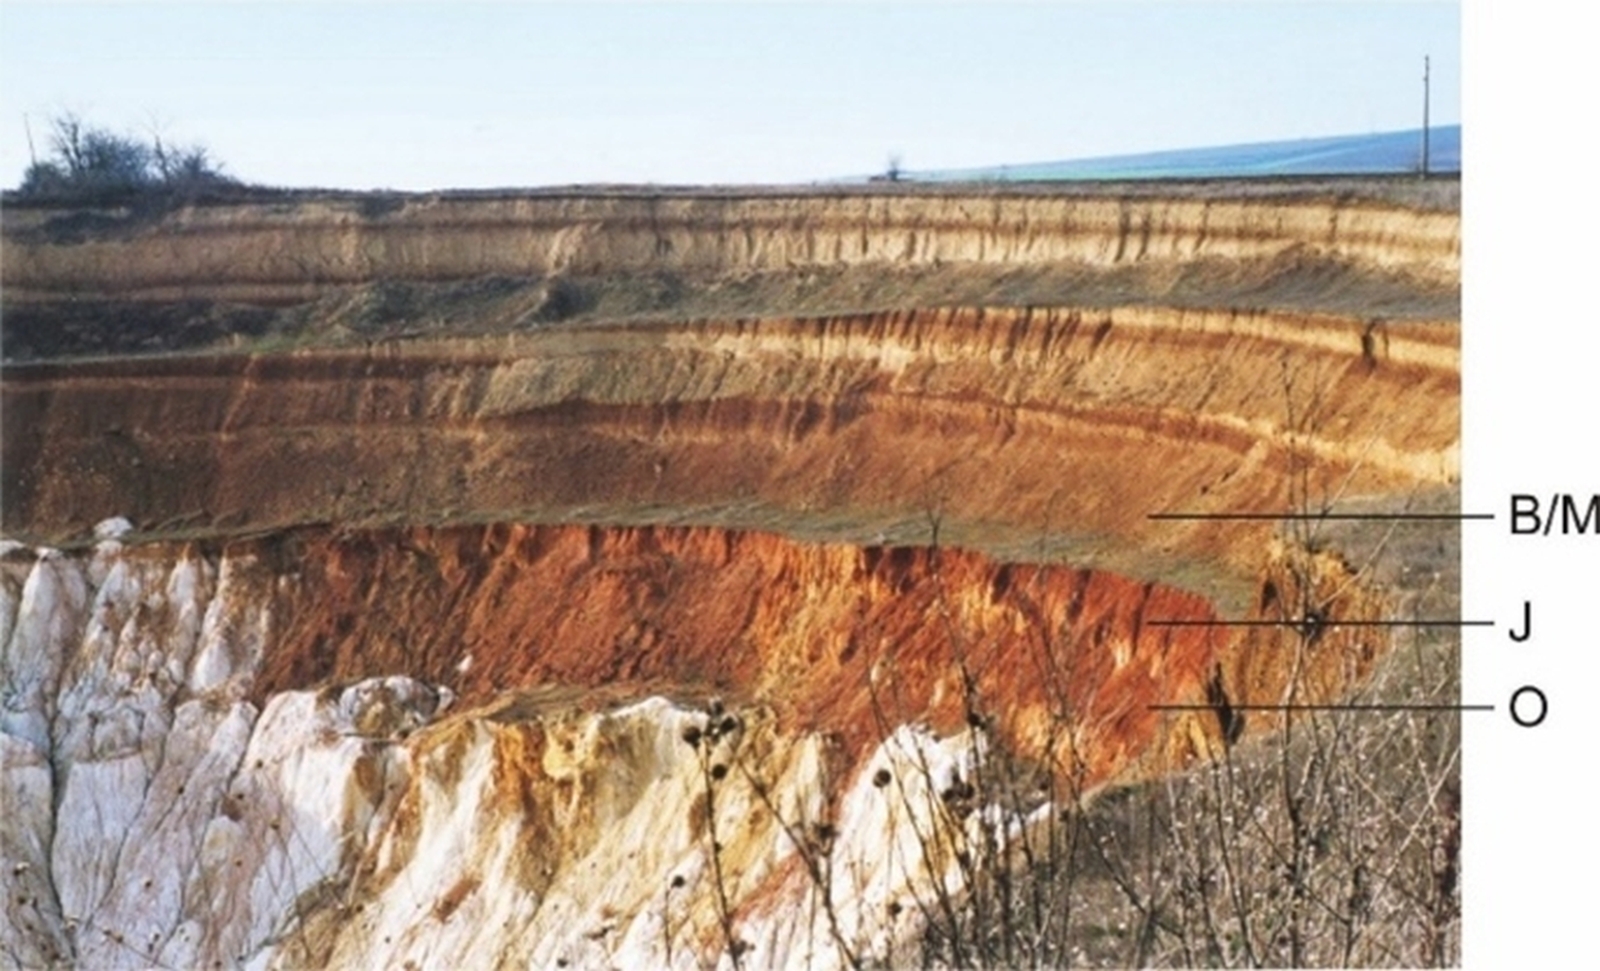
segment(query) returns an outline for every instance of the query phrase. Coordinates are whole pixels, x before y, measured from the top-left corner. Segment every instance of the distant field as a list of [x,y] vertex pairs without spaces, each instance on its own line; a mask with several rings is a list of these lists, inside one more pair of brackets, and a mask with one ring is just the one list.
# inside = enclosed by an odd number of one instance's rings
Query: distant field
[[[1317,175],[1390,174],[1416,172],[1421,169],[1422,129],[1404,131],[1164,151],[1153,153],[966,169],[905,172],[905,177],[917,181],[1032,181],[1155,178],[1208,178],[1287,175]],[[1429,171],[1436,173],[1461,172],[1460,125],[1431,128],[1429,136]]]

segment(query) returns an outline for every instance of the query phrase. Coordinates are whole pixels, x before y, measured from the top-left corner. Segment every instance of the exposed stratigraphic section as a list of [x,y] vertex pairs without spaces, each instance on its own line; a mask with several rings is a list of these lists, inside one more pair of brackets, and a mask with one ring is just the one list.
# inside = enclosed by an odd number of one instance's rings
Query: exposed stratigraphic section
[[567,329],[495,341],[386,345],[368,350],[149,359],[9,368],[4,386],[7,433],[3,442],[6,527],[51,537],[72,533],[116,503],[151,533],[272,528],[318,522],[394,524],[478,521],[708,522],[867,542],[880,534],[926,544],[932,518],[941,520],[944,541],[1016,557],[1062,559],[1191,584],[1208,582],[1196,562],[1251,581],[1272,525],[1150,523],[1148,512],[1288,509],[1292,503],[1432,488],[1453,482],[1458,464],[1458,356],[1452,330],[1440,324],[1381,324],[1296,315],[1138,310],[1107,311],[989,310]]
[[[1220,751],[1250,725],[1218,715],[1233,702],[1284,696],[1283,653],[1299,652],[1301,697],[1332,697],[1365,676],[1379,646],[1362,630],[1331,631],[1306,648],[1286,629],[1240,637],[1216,628],[1160,628],[1151,620],[1212,618],[1201,597],[1090,571],[1006,564],[961,551],[821,545],[709,529],[611,529],[572,526],[466,528],[347,534],[315,532],[231,544],[221,555],[186,543],[126,547],[111,537],[79,556],[7,545],[2,580],[5,782],[17,795],[6,831],[7,948],[26,965],[68,956],[93,967],[325,962],[351,966],[525,953],[531,962],[620,960],[690,968],[727,950],[729,930],[765,965],[812,955],[820,967],[902,946],[917,920],[885,918],[889,901],[929,895],[955,863],[932,848],[988,822],[970,782],[984,757],[1021,758],[1046,785],[1032,796],[1044,812]],[[1371,618],[1377,605],[1331,560],[1311,598],[1330,620]],[[1263,586],[1263,612],[1302,596],[1279,574]],[[1150,710],[1155,702],[1213,706],[1177,717]],[[817,894],[828,896],[829,922],[804,919]],[[840,883],[820,881],[819,853]]]
[[834,316],[926,306],[1274,308],[1382,319],[1439,319],[1459,316],[1457,186],[1454,182],[1345,181],[1219,187],[1210,183],[1031,189],[1022,187],[738,192],[563,192],[429,196],[333,196],[302,193],[173,209],[147,205],[99,211],[9,210],[4,238],[4,354],[11,361],[227,348],[349,345],[396,337],[504,335],[564,323],[791,315]]
[[[1236,915],[1241,937],[1204,945],[1261,958],[1286,952],[1264,927],[1298,925],[1314,878],[1346,943],[1376,921],[1403,938],[1421,913],[1435,955],[1452,931],[1454,853],[1423,845],[1455,765],[1447,741],[1409,739],[1440,771],[1428,785],[1356,786],[1311,764],[1345,729],[1258,709],[1347,698],[1381,668],[1390,632],[1367,623],[1443,580],[1444,541],[1411,539],[1404,568],[1376,560],[1387,538],[1310,523],[1153,521],[1148,514],[1452,508],[1459,466],[1458,223],[1453,186],[1402,184],[1176,185],[1012,191],[610,192],[358,197],[288,195],[174,209],[5,212],[0,519],[10,540],[0,547],[0,768],[8,795],[0,954],[20,966],[811,966],[917,963],[938,926],[986,928],[984,894],[1037,876],[1026,854],[1070,834],[1069,869],[1106,845],[1079,826],[1127,788],[1178,770],[1233,772],[1258,749],[1218,755],[1265,733],[1312,761],[1274,780],[1372,800],[1422,891],[1400,880],[1360,897],[1361,870],[1329,874],[1302,792],[1262,801],[1244,876],[1223,901],[1204,842],[1164,863],[1181,897],[1101,881],[1115,907],[1032,952],[1043,963],[1122,950],[1099,939],[1125,901],[1147,929],[1157,909],[1213,904]],[[1337,833],[1328,854],[1373,852],[1366,831]],[[1382,896],[1400,917],[1339,910]],[[1050,892],[1077,908],[1075,871]],[[1450,694],[1447,668],[1427,699]]]
[[1179,190],[1168,196],[1012,193],[864,194],[838,192],[671,195],[618,194],[407,197],[379,200],[312,199],[190,208],[153,221],[132,211],[66,217],[48,210],[23,210],[9,217],[3,281],[13,301],[44,299],[63,292],[86,298],[278,302],[310,299],[329,288],[386,280],[436,281],[494,276],[623,275],[662,270],[699,274],[794,272],[812,268],[964,264],[1009,266],[1227,263],[1242,265],[1293,255],[1304,263],[1398,272],[1425,284],[1451,287],[1459,271],[1459,216],[1453,211],[1403,208],[1329,191],[1223,198]]

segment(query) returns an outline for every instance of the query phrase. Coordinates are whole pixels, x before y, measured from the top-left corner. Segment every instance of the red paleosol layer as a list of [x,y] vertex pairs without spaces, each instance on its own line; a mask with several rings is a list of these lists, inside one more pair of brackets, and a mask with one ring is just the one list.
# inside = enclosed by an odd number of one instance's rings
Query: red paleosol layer
[[[653,691],[699,701],[714,692],[734,703],[769,704],[791,728],[832,736],[851,763],[896,726],[915,721],[946,733],[974,723],[995,729],[1019,755],[1053,758],[1062,777],[1088,788],[1180,765],[1247,726],[1225,714],[1229,701],[1277,697],[1289,638],[1273,632],[1151,623],[1215,618],[1209,603],[1195,594],[1094,570],[1002,563],[961,549],[797,543],[774,535],[703,528],[496,525],[343,533],[309,530],[231,545],[230,555],[255,559],[277,620],[255,693],[263,697],[276,691],[400,672],[452,687],[468,705],[526,689],[577,688],[591,705]],[[1337,692],[1364,674],[1375,650],[1355,635],[1329,633],[1302,680],[1314,694]],[[1373,605],[1352,589],[1326,606],[1335,616],[1369,616]],[[1210,705],[1204,712],[1176,714],[1152,708],[1164,704]]]

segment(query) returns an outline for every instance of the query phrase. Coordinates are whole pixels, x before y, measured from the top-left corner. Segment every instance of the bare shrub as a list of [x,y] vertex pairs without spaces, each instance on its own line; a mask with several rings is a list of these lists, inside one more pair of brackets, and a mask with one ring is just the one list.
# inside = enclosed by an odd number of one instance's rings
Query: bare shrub
[[105,201],[125,196],[155,193],[168,194],[236,183],[202,146],[174,146],[155,135],[146,140],[90,125],[74,113],[65,113],[52,119],[49,157],[31,163],[17,192],[22,197],[88,201]]

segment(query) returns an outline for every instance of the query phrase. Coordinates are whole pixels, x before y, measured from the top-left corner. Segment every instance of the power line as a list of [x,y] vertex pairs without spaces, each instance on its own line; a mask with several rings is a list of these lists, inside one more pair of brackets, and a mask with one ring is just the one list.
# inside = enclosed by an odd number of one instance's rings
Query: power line
[[1424,179],[1428,178],[1430,161],[1429,156],[1429,148],[1430,68],[1430,57],[1425,54],[1424,63],[1424,107],[1423,114],[1421,174]]

